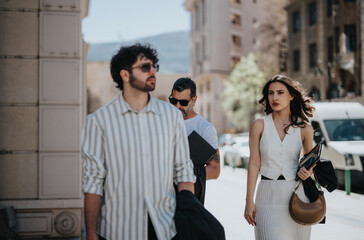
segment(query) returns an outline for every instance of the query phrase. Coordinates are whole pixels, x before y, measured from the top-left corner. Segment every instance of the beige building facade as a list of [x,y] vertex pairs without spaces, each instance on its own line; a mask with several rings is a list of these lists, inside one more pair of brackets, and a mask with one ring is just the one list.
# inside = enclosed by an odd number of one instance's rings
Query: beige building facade
[[[86,115],[86,92],[85,69],[86,44],[82,40],[81,21],[88,13],[89,0],[18,0],[14,1],[0,1],[0,150],[0,209],[12,207],[15,209],[17,238],[61,238],[80,237],[82,229],[82,214],[83,202],[81,192],[81,171],[80,139],[82,123]],[[0,238],[7,234],[7,222],[0,211]]]
[[[115,87],[116,85],[113,80],[110,73],[110,62],[96,62],[87,62],[87,82],[88,101],[87,113],[92,113],[93,112],[103,105],[115,98],[120,94],[120,90]],[[152,96],[161,100],[168,102],[168,98],[171,92],[174,81],[181,77],[190,76],[186,73],[180,73],[170,74],[156,73],[157,81],[155,90],[151,92]]]
[[362,75],[363,64],[361,58],[363,50],[361,44],[363,41],[363,1],[359,0],[355,1],[351,0],[330,0],[326,1],[310,0],[296,0],[291,2],[286,8],[288,17],[288,74],[303,83],[304,87],[310,91],[317,100],[328,100],[337,99],[351,101],[362,101],[363,78]]
[[185,8],[191,12],[190,63],[190,70],[193,78],[197,85],[197,90],[198,100],[196,104],[197,111],[215,126],[219,135],[234,126],[230,123],[222,109],[221,103],[222,99],[222,93],[224,89],[224,83],[228,78],[235,64],[239,61],[241,56],[246,56],[251,52],[258,53],[263,40],[258,36],[259,25],[263,22],[267,15],[265,1],[257,0],[230,0],[226,1],[214,0],[186,0],[184,3]]

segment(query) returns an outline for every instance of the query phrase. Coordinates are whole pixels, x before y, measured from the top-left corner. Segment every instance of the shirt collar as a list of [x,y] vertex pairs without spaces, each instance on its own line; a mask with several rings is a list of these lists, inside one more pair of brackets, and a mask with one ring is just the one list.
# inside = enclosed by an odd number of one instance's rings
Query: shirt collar
[[[149,97],[149,101],[145,108],[141,111],[139,111],[143,113],[146,112],[151,112],[156,114],[160,114],[160,113],[157,107],[157,101],[156,99],[152,97],[150,93],[148,93]],[[125,100],[123,96],[123,92],[118,96],[120,107],[120,114],[123,115],[129,112],[133,112],[137,113],[137,112],[133,110],[130,106]]]

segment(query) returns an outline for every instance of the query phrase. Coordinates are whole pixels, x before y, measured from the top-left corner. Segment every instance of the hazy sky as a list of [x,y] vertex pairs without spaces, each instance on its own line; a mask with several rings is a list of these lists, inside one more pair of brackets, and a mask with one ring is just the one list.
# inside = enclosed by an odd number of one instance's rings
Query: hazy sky
[[89,13],[87,17],[83,19],[82,26],[82,30],[85,41],[89,43],[112,42],[124,40],[131,40],[142,37],[155,35],[157,34],[176,31],[186,30],[190,30],[190,13],[184,8],[183,4],[185,0],[90,0]]

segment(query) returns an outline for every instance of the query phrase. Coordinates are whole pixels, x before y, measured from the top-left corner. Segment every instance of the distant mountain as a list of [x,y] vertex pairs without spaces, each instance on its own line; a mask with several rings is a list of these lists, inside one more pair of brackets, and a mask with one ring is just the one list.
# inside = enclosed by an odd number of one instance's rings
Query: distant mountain
[[160,68],[160,73],[187,73],[189,70],[189,31],[181,31],[179,32],[167,33],[154,36],[147,37],[130,41],[123,41],[119,43],[108,43],[90,44],[89,52],[87,57],[87,61],[109,61],[112,56],[121,46],[125,45],[129,45],[137,42],[142,43],[148,43],[158,51],[158,55]]

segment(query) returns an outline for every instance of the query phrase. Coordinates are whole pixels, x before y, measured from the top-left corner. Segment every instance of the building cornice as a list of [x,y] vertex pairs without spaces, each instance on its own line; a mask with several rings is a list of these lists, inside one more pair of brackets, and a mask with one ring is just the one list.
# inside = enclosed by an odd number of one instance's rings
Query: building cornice
[[183,5],[184,5],[184,6],[187,10],[191,12],[194,8],[198,1],[199,0],[186,0]]
[[90,0],[82,0],[81,3],[81,8],[82,18],[84,18],[88,16],[89,6]]
[[286,11],[291,11],[293,9],[297,9],[298,7],[299,6],[300,6],[302,2],[306,2],[306,0],[296,0],[288,4],[285,8]]

